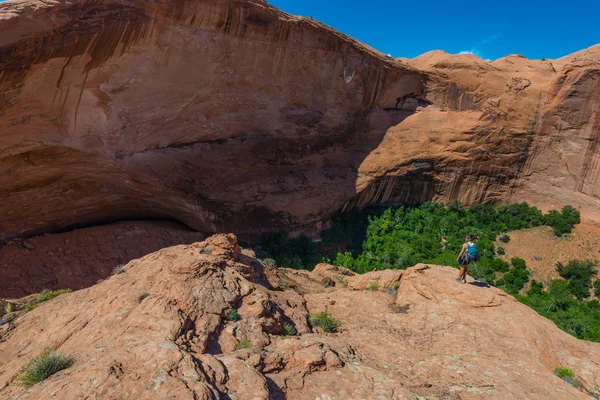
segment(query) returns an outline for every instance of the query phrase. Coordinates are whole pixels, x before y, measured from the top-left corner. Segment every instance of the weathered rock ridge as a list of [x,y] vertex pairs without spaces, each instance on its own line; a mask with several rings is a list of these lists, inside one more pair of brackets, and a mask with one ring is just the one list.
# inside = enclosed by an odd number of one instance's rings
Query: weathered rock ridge
[[100,222],[133,218],[172,218],[204,232],[234,231],[249,237],[277,229],[314,231],[338,211],[365,204],[457,199],[467,203],[530,200],[549,207],[572,202],[595,220],[598,200],[599,74],[600,46],[560,60],[530,61],[514,55],[490,63],[468,55],[452,56],[436,51],[411,60],[393,60],[311,19],[288,16],[261,0],[116,0],[72,1],[10,0],[0,4],[0,233],[4,239]]
[[[215,235],[204,242],[164,249],[127,264],[126,271],[90,288],[62,295],[23,315],[21,311],[3,316],[6,323],[0,327],[0,397],[4,399],[122,399],[126,398],[147,399],[341,399],[354,398],[377,399],[587,399],[600,388],[600,344],[577,340],[497,288],[457,284],[455,268],[419,265],[406,271],[385,271],[356,276],[343,268],[321,265],[312,272],[267,268],[249,252],[238,247],[234,235]],[[47,347],[74,356],[74,365],[27,389],[17,384],[20,371],[27,361]],[[327,310],[342,323],[339,333],[328,334],[309,328],[308,313]],[[571,366],[581,386],[579,390],[553,375],[557,365]],[[363,290],[367,279],[380,282],[387,292]],[[280,336],[284,323],[293,325],[299,334],[290,337]],[[336,286],[326,289],[319,281],[328,276]],[[232,307],[238,309],[239,321],[226,318]]]

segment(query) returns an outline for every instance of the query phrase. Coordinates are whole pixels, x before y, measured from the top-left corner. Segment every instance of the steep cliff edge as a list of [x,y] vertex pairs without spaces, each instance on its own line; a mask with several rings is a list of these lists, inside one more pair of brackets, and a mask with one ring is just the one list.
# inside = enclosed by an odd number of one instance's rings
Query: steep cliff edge
[[[164,249],[128,264],[123,272],[97,285],[52,299],[23,315],[5,315],[6,324],[0,327],[0,396],[4,399],[46,399],[58,394],[63,400],[93,397],[99,399],[311,399],[367,398],[372,399],[496,399],[501,398],[588,399],[600,389],[600,344],[577,340],[499,289],[474,284],[460,285],[455,280],[456,269],[448,267],[419,265],[404,271],[381,271],[353,277],[351,271],[321,264],[312,272],[267,268],[249,252],[238,247],[234,235],[216,235],[200,243]],[[27,389],[18,385],[22,367],[47,347],[74,357],[74,365]],[[342,323],[336,334],[309,327],[308,314],[326,310]],[[554,369],[560,365],[573,368],[579,390],[555,376]],[[379,281],[383,292],[364,290],[368,281]],[[328,277],[336,287],[324,289],[321,278]],[[237,309],[237,318],[229,318],[231,309]],[[345,289],[339,278],[350,281]]]
[[0,234],[2,239],[68,228],[72,226],[132,218],[170,218],[205,232],[235,231],[245,238],[280,229],[311,232],[340,210],[375,203],[461,200],[466,203],[528,200],[546,207],[575,204],[591,219],[600,219],[597,189],[598,81],[600,51],[598,46],[557,61],[532,61],[513,55],[489,63],[475,57],[432,52],[412,60],[391,59],[311,19],[290,16],[259,0],[29,1],[13,0],[0,4],[0,178]]

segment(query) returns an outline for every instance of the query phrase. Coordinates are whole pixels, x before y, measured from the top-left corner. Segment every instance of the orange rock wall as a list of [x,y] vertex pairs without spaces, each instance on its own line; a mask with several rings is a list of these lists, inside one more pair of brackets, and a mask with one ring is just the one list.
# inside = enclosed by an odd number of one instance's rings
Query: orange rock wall
[[0,235],[3,240],[82,225],[132,218],[164,218],[178,220],[198,230],[210,232],[235,231],[245,239],[279,229],[312,232],[338,211],[376,203],[417,203],[428,200],[496,203],[525,200],[551,207],[571,202],[592,216],[598,202],[596,141],[598,134],[598,48],[556,61],[528,61],[515,55],[489,63],[472,56],[431,52],[412,60],[391,59],[311,19],[288,16],[260,0],[146,1],[12,1],[0,4],[0,180]]

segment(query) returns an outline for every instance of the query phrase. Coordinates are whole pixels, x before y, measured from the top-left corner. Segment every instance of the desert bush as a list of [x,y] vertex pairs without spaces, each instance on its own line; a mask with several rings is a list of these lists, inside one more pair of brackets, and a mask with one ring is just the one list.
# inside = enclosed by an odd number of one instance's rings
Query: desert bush
[[380,286],[378,281],[369,281],[367,289],[371,291],[378,291]]
[[505,243],[508,243],[510,240],[510,236],[507,234],[502,234],[499,238],[499,240]]
[[248,339],[244,338],[239,340],[236,345],[236,350],[252,348],[252,343],[250,339]]
[[277,268],[277,264],[275,260],[271,258],[266,258],[262,260],[263,264],[269,267],[275,268],[276,266]]
[[511,264],[512,264],[514,268],[519,269],[526,269],[526,261],[521,258],[517,257],[513,257],[511,260]]
[[13,308],[14,308],[13,304],[9,301],[6,301],[5,304],[4,308],[6,313],[8,314],[13,312]]
[[600,279],[597,279],[594,283],[594,291],[596,296],[599,297],[600,297]]
[[36,303],[32,303],[21,307],[20,310],[27,312],[31,311],[36,308],[38,304]]
[[596,268],[597,262],[589,260],[571,260],[565,265],[558,263],[556,264],[556,268],[561,277],[565,278],[569,283],[569,288],[572,294],[579,299],[584,299],[590,296],[591,280],[592,276],[596,273]]
[[240,319],[237,309],[234,308],[230,310],[227,315],[227,320],[232,321],[236,321]]
[[74,362],[74,358],[70,356],[55,352],[54,350],[46,349],[36,357],[29,361],[18,378],[19,382],[24,386],[29,387],[48,378],[52,375],[71,366]]
[[505,250],[504,248],[499,246],[499,247],[496,248],[496,251],[498,255],[503,255],[505,254]]
[[337,320],[326,311],[322,311],[324,312],[311,313],[309,319],[310,326],[314,328],[318,327],[322,328],[326,332],[336,332],[342,324]]
[[580,212],[572,206],[568,205],[562,208],[561,212],[552,209],[549,213],[544,216],[544,223],[552,227],[556,236],[561,236],[566,233],[570,233],[573,226],[580,223]]
[[576,380],[573,372],[571,368],[564,366],[557,366],[554,371],[555,375],[574,386],[574,387],[578,388],[580,387],[580,383]]
[[557,366],[554,371],[555,375],[562,379],[567,378],[573,378],[574,374],[571,368],[563,366]]
[[61,289],[57,290],[53,290],[55,291],[47,290],[43,290],[39,295],[37,301],[39,303],[47,301],[59,296],[59,295],[72,292],[72,290],[70,289]]
[[580,339],[598,342],[600,342],[600,303],[596,300],[587,301],[578,299],[573,295],[568,281],[561,279],[555,279],[550,282],[548,291],[544,291],[542,283],[532,282],[532,287],[528,292],[527,296],[516,295],[517,299],[532,308],[541,315],[551,320],[560,328],[570,334]]
[[293,324],[289,323],[284,323],[282,327],[282,329],[281,336],[286,337],[296,336],[297,334],[297,330]]
[[150,295],[149,294],[147,291],[142,292],[139,296],[138,299],[138,300],[140,303],[146,298]]
[[126,272],[126,268],[125,264],[119,264],[112,269],[111,274],[112,275],[117,275]]
[[38,298],[32,303],[21,307],[20,309],[27,312],[31,311],[36,308],[40,304],[50,300],[59,296],[62,294],[73,292],[71,289],[61,289],[52,291],[45,289],[39,294]]

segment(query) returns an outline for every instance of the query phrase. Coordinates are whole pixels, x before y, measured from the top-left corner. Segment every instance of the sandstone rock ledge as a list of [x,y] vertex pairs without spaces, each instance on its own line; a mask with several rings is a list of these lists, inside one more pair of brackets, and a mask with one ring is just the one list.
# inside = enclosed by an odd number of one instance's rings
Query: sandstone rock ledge
[[[498,289],[469,284],[463,286],[454,281],[456,271],[449,267],[419,265],[402,273],[397,293],[347,289],[340,285],[326,289],[320,282],[323,274],[336,273],[354,279],[343,269],[330,271],[326,265],[313,272],[268,269],[248,252],[242,252],[234,235],[216,235],[200,243],[167,248],[127,264],[126,272],[87,289],[59,296],[0,328],[0,398],[5,399],[286,399],[483,399],[585,399],[600,388],[600,344],[578,341]],[[75,365],[28,389],[18,386],[16,379],[22,366],[46,347],[75,356]],[[340,333],[312,333],[307,321],[308,313],[326,310],[342,322]],[[557,365],[571,366],[582,385],[580,391],[552,374]],[[284,324],[294,324],[299,335],[287,338],[280,336]],[[229,321],[226,314],[236,307],[240,320]],[[251,348],[237,349],[239,341],[250,341]]]

